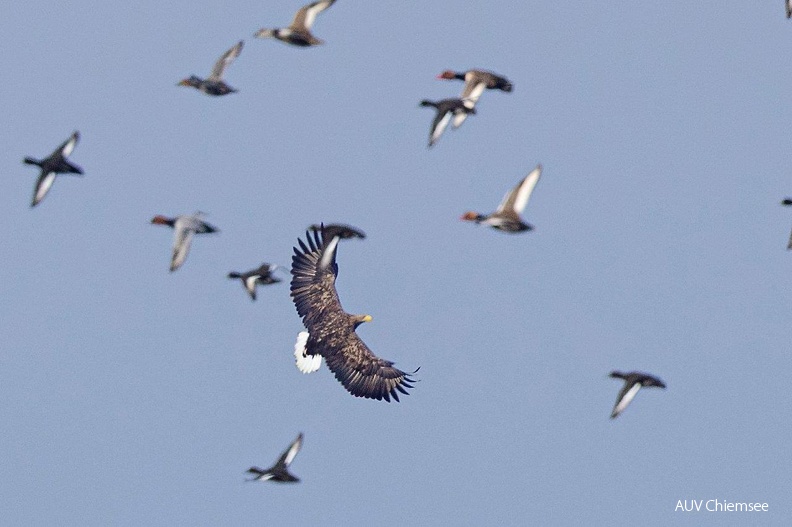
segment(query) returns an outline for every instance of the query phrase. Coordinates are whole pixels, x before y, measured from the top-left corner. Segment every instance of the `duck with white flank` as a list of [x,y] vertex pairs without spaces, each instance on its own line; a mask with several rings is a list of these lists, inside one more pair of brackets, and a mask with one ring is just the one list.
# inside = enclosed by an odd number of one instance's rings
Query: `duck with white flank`
[[189,86],[197,89],[208,95],[218,96],[230,94],[237,91],[223,81],[223,76],[226,69],[241,52],[244,42],[240,40],[237,44],[224,53],[221,57],[215,64],[210,75],[205,80],[193,75],[179,82],[177,86]]
[[244,288],[246,289],[252,300],[256,301],[256,288],[257,284],[268,285],[280,282],[280,278],[273,277],[271,273],[282,266],[264,263],[258,268],[244,273],[232,272],[228,274],[228,279],[240,279]]
[[437,111],[430,130],[430,137],[428,147],[432,147],[439,139],[445,130],[452,116],[472,114],[476,113],[472,103],[458,99],[444,99],[436,102],[427,100],[422,100],[419,106],[426,107],[434,107]]
[[[488,89],[492,90],[496,89],[506,92],[511,92],[513,88],[512,83],[504,77],[500,76],[488,71],[474,69],[463,72],[456,72],[451,70],[447,70],[438,75],[436,78],[450,80],[456,79],[465,81],[464,89],[459,97],[464,100],[470,101],[469,106],[474,107],[484,90]],[[466,118],[468,114],[459,114],[455,116],[453,124],[455,128],[460,126]]]
[[192,215],[181,215],[174,218],[170,218],[160,215],[155,216],[151,221],[152,224],[166,225],[174,229],[174,235],[173,252],[170,267],[171,272],[177,270],[184,262],[190,250],[192,239],[194,234],[214,233],[219,229],[201,220],[204,214],[199,211]]
[[75,131],[69,138],[47,157],[41,160],[30,157],[25,157],[23,163],[39,166],[41,170],[35,188],[31,204],[31,207],[35,207],[46,195],[54,182],[57,174],[71,174],[82,175],[83,172],[81,168],[68,161],[68,157],[72,152],[79,139],[79,132]]
[[365,233],[358,229],[349,225],[343,224],[328,224],[321,226],[313,223],[308,229],[308,231],[321,233],[322,228],[324,228],[326,235],[331,238],[337,236],[343,239],[347,239],[356,238],[365,239]]
[[301,432],[298,436],[272,467],[265,469],[261,469],[255,466],[248,469],[247,472],[256,475],[252,478],[245,481],[273,481],[283,483],[292,483],[301,481],[297,477],[288,472],[288,468],[296,455],[302,446],[303,435]]
[[624,380],[624,385],[619,393],[611,415],[611,419],[616,418],[630,403],[638,392],[643,387],[657,387],[665,389],[666,385],[658,378],[648,374],[636,371],[625,373],[617,371],[612,371],[609,376],[613,378],[618,378]]
[[292,22],[287,28],[277,29],[268,29],[262,28],[253,35],[257,38],[274,38],[286,43],[302,47],[316,46],[325,43],[312,35],[311,30],[317,15],[331,6],[336,0],[321,0],[307,5],[298,10]]
[[525,208],[537,182],[541,175],[542,165],[538,166],[532,171],[512,189],[506,194],[496,211],[487,216],[474,212],[467,212],[459,219],[484,224],[504,232],[515,233],[532,230],[533,226],[524,222],[520,216]]
[[335,259],[340,236],[331,236],[325,231],[321,233],[306,232],[307,245],[299,238],[299,247],[295,247],[292,262],[291,296],[307,330],[299,333],[295,346],[296,367],[305,374],[318,370],[323,356],[328,367],[347,390],[354,396],[388,401],[392,398],[398,402],[398,391],[405,395],[414,381],[409,374],[393,367],[393,363],[376,357],[354,331],[361,323],[371,321],[371,315],[352,315],[343,310],[335,286],[338,269]]

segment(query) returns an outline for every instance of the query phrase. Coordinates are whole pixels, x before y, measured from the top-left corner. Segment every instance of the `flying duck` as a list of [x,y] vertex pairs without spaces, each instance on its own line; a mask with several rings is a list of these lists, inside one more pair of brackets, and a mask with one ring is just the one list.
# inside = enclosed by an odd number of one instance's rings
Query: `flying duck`
[[79,132],[75,130],[69,138],[47,157],[41,160],[30,157],[24,157],[23,163],[39,166],[41,170],[34,191],[31,207],[35,207],[46,195],[54,182],[57,174],[73,174],[82,175],[83,172],[81,168],[68,161],[68,157],[72,152],[79,139]]
[[252,300],[256,301],[256,288],[257,284],[267,285],[277,283],[281,281],[279,278],[274,277],[271,273],[281,267],[277,265],[264,263],[259,268],[245,272],[246,273],[231,272],[227,275],[229,279],[240,279],[244,288],[246,289]]
[[[785,206],[791,206],[792,204],[792,198],[786,198],[782,200],[781,204]],[[787,250],[792,250],[792,234],[791,232],[787,247]],[[792,2],[792,0],[789,0],[789,2]]]
[[338,269],[335,259],[340,236],[329,236],[327,230],[319,232],[306,232],[307,243],[298,238],[299,247],[295,247],[292,262],[291,296],[298,312],[307,330],[299,333],[295,346],[296,367],[305,374],[318,370],[323,356],[338,381],[354,396],[388,401],[392,398],[399,402],[398,392],[408,394],[407,389],[413,388],[411,375],[393,367],[393,363],[382,359],[373,354],[354,331],[359,325],[372,319],[370,315],[352,315],[343,310],[335,286]]
[[288,468],[296,455],[302,446],[303,434],[300,433],[287,450],[282,453],[280,457],[272,467],[265,469],[261,469],[254,466],[249,468],[247,472],[256,475],[252,478],[246,481],[273,481],[283,483],[293,483],[301,481],[297,477],[288,472]]
[[[463,80],[465,84],[462,92],[460,98],[464,100],[469,100],[471,108],[475,105],[485,89],[497,89],[506,92],[512,92],[513,86],[510,81],[506,78],[484,70],[473,69],[465,72],[456,72],[451,70],[447,70],[438,75],[436,78],[450,80],[454,79]],[[460,126],[468,115],[463,113],[455,115],[453,124],[455,128]]]
[[240,40],[238,43],[223,54],[215,64],[210,75],[205,80],[193,75],[179,82],[177,86],[191,86],[201,91],[206,94],[216,96],[226,95],[238,91],[224,82],[222,78],[226,69],[241,52],[244,42]]
[[[365,239],[365,233],[358,229],[346,224],[325,224],[323,227],[328,237],[332,238],[332,237],[337,236],[343,239],[347,239],[356,238]],[[312,224],[308,229],[308,231],[321,233],[322,226],[316,224]]]
[[178,269],[184,262],[189,252],[192,240],[194,234],[213,233],[218,232],[217,228],[203,221],[202,218],[205,215],[199,211],[192,215],[181,215],[174,218],[170,218],[160,215],[155,216],[151,221],[152,224],[166,225],[174,229],[174,236],[173,253],[170,266],[170,271],[172,272]]
[[472,103],[459,99],[445,99],[435,102],[427,100],[421,100],[420,106],[425,107],[430,106],[436,108],[436,115],[431,127],[428,147],[432,147],[444,132],[452,116],[472,114],[476,113]]
[[636,371],[625,373],[617,371],[612,371],[609,376],[613,378],[618,378],[624,380],[624,385],[619,393],[611,415],[611,419],[616,418],[630,403],[638,392],[643,387],[659,387],[665,389],[666,385],[658,378],[648,374]]
[[792,0],[786,0],[786,15],[788,19],[792,17]]
[[532,193],[541,175],[542,165],[540,164],[513,188],[507,192],[496,211],[487,216],[474,212],[467,212],[461,216],[460,220],[472,221],[485,224],[496,229],[506,232],[514,233],[532,230],[533,226],[524,222],[520,216],[525,208]]
[[257,38],[275,38],[283,42],[297,46],[304,47],[319,45],[325,42],[313,36],[311,29],[315,21],[317,15],[331,6],[336,0],[320,0],[307,5],[298,10],[290,25],[286,28],[278,29],[270,29],[262,28],[253,35]]

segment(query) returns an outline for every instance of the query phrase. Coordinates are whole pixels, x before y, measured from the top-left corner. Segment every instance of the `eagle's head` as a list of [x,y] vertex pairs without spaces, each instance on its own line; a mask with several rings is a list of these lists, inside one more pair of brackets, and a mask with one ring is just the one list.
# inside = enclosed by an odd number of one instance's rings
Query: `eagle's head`
[[370,315],[366,314],[364,315],[353,315],[351,318],[352,321],[355,329],[360,325],[365,322],[369,322],[373,319]]

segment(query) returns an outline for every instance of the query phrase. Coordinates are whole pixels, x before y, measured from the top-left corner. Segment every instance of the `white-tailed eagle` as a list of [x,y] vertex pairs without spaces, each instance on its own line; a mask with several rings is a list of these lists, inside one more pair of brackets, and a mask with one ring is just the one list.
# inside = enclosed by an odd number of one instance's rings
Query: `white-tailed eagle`
[[371,320],[370,315],[352,315],[343,310],[335,286],[338,267],[335,261],[336,251],[340,236],[332,234],[325,229],[320,232],[306,232],[307,245],[299,238],[292,260],[291,296],[307,330],[299,333],[295,347],[295,354],[298,369],[304,373],[316,372],[324,356],[328,367],[347,390],[354,396],[388,401],[392,398],[399,401],[398,393],[406,394],[414,381],[409,374],[393,367],[393,363],[375,356],[355,332],[358,325]]

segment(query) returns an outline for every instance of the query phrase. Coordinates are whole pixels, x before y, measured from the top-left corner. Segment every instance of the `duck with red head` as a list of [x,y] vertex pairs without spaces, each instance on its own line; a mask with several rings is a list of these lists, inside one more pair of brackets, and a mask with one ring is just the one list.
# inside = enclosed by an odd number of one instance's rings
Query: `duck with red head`
[[489,215],[484,215],[470,211],[462,215],[460,219],[466,221],[472,221],[478,224],[484,224],[504,232],[515,233],[532,230],[533,226],[523,221],[521,215],[527,204],[533,190],[541,175],[542,165],[538,166],[532,171],[512,189],[507,192],[497,210]]
[[151,221],[152,224],[166,225],[174,229],[174,237],[173,250],[170,268],[171,272],[177,270],[185,261],[189,252],[194,234],[215,233],[218,229],[202,220],[204,214],[199,211],[192,215],[182,215],[172,218],[161,215],[156,215]]
[[[445,70],[435,78],[445,80],[463,80],[465,84],[459,98],[465,100],[471,108],[474,107],[484,90],[499,90],[510,93],[513,89],[513,85],[508,79],[504,77],[485,70],[474,69],[463,72],[457,72],[450,70]],[[463,123],[467,116],[466,114],[460,114],[455,116],[453,126],[458,127]]]

